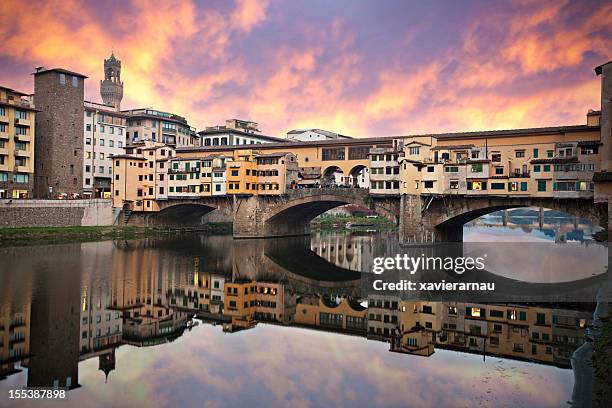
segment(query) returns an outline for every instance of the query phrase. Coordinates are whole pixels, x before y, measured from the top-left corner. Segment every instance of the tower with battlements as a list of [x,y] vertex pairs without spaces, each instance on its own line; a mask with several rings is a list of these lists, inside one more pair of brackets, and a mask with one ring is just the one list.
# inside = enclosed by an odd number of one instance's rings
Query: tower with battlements
[[120,109],[120,105],[123,95],[123,84],[120,79],[121,69],[121,61],[116,58],[113,52],[109,59],[104,59],[104,74],[105,78],[100,83],[100,90],[102,99],[105,105],[113,106],[118,112]]

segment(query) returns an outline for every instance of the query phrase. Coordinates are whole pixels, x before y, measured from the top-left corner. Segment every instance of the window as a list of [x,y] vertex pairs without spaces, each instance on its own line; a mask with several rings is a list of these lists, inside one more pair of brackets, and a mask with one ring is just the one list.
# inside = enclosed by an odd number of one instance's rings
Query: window
[[99,146],[104,146],[105,144],[105,143],[104,139],[99,139]]
[[445,167],[445,172],[452,173],[457,173],[459,172],[459,168],[456,166],[449,166]]
[[434,181],[424,181],[424,188],[428,188],[429,189],[434,187]]
[[420,151],[420,147],[410,147],[409,150],[409,154],[412,155],[419,155]]
[[110,147],[114,147],[114,142],[113,140],[109,140],[108,142],[108,146]]
[[544,165],[543,167],[543,171],[546,172],[550,172],[551,168],[550,169],[550,165],[546,164],[548,165]]
[[504,173],[504,168],[502,167],[496,167],[495,170],[495,174],[498,175],[503,175]]
[[61,73],[59,75],[59,81],[61,85],[65,85],[66,83],[66,78],[65,74]]
[[105,127],[104,125],[100,125],[99,127],[100,129],[100,133],[104,133],[105,131]]
[[501,162],[501,154],[497,153],[496,154],[492,154],[492,162]]
[[323,148],[322,151],[322,160],[324,161],[337,160],[345,160],[345,148],[343,147],[339,147],[337,148]]
[[534,148],[533,151],[533,156],[534,158],[538,158],[539,152],[540,151],[536,148]]
[[536,172],[540,172],[541,170],[541,166],[539,165],[534,165],[533,167],[533,171]]
[[368,159],[369,147],[349,147],[349,160],[353,160]]
[[554,156],[554,151],[552,150],[547,150],[547,157],[549,158],[553,158]]
[[505,188],[505,183],[494,182],[492,183],[491,184],[491,189],[494,190],[504,190]]
[[516,150],[515,153],[515,157],[517,158],[521,158],[525,157],[525,151],[523,150]]
[[87,124],[86,127],[86,131],[91,131],[91,124]]
[[78,85],[78,78],[76,76],[72,76],[72,85],[73,87],[77,87]]
[[450,180],[450,186],[449,184],[450,189],[458,189],[459,187],[459,181],[457,180]]
[[486,190],[487,188],[487,184],[486,182],[478,181],[468,181],[467,184],[467,190]]
[[29,177],[28,173],[16,173],[14,174],[13,175],[13,183],[26,183],[29,181]]
[[528,189],[528,183],[526,182],[522,182],[520,183],[521,187],[521,191],[527,191]]
[[483,170],[483,164],[481,163],[473,163],[471,167],[471,172],[476,173],[482,172]]
[[428,166],[427,168],[427,172],[432,173],[433,173],[435,169],[434,166]]
[[27,112],[22,110],[17,110],[16,108],[15,113],[15,117],[18,119],[27,119]]
[[239,172],[238,170],[231,170],[231,176],[238,176]]
[[509,183],[508,184],[508,191],[518,191],[518,182],[511,182]]
[[543,192],[547,191],[547,181],[545,180],[538,180],[537,183],[538,188],[538,192]]

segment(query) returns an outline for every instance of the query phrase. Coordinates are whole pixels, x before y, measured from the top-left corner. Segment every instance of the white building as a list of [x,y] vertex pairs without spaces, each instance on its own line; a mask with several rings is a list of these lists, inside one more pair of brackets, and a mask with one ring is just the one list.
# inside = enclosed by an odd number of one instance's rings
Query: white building
[[126,116],[118,112],[111,106],[85,101],[84,106],[84,125],[83,152],[84,156],[83,165],[83,191],[85,196],[109,198],[111,193],[112,167],[111,156],[123,154],[126,143]]
[[287,133],[287,138],[291,141],[301,141],[305,142],[312,141],[335,140],[342,139],[352,139],[352,137],[321,129],[297,129],[291,131]]
[[226,194],[226,183],[227,179],[226,164],[227,161],[231,161],[231,158],[227,158],[223,156],[219,156],[213,160],[212,165],[213,165],[212,172],[212,196],[222,196]]
[[283,143],[288,141],[285,139],[271,136],[263,135],[258,128],[258,123],[236,119],[227,119],[225,125],[206,127],[205,130],[198,132],[200,139],[201,146],[228,146],[254,144],[269,143]]

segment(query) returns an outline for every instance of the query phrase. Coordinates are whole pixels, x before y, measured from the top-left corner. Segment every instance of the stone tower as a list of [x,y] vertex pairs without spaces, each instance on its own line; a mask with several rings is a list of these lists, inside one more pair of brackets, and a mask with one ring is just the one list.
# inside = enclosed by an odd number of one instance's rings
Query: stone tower
[[47,198],[58,193],[74,193],[81,194],[83,185],[84,135],[84,82],[87,77],[78,73],[59,68],[47,69],[40,67],[34,74],[34,103],[40,111],[36,114],[35,131],[34,189],[37,198]]
[[120,79],[121,69],[121,61],[115,58],[114,53],[112,53],[109,59],[104,59],[104,71],[105,79],[100,82],[100,90],[102,99],[104,104],[112,106],[118,111],[120,110],[120,105],[123,95],[123,84]]

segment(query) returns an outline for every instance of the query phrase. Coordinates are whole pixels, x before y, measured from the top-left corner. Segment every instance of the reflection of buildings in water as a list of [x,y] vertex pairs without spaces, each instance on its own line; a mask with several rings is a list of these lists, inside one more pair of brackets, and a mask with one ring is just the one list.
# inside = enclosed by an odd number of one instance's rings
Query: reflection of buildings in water
[[13,303],[8,299],[3,299],[3,302],[10,301],[0,305],[0,380],[20,371],[16,367],[20,362],[29,356],[30,344],[30,304],[17,304]]
[[281,283],[267,282],[262,282],[248,279],[243,282],[226,282],[225,289],[224,314],[231,317],[231,322],[224,323],[224,331],[231,332],[253,327],[259,321],[276,322],[286,324],[293,323],[295,307],[295,298]]
[[353,333],[362,333],[366,331],[367,325],[367,309],[352,299],[347,298],[343,298],[339,301],[334,301],[327,297],[312,295],[301,295],[297,301],[295,316],[295,323],[304,326],[315,327],[326,330]]
[[[31,307],[3,296],[0,311],[0,356],[2,360],[2,374],[7,375],[15,368],[13,364],[21,359],[28,368],[28,386],[78,386],[78,361],[97,357],[100,370],[107,375],[115,366],[115,350],[121,344],[145,346],[171,341],[183,334],[189,317],[195,314],[205,322],[223,323],[223,331],[234,332],[252,327],[260,322],[291,325],[355,335],[389,342],[391,351],[427,356],[439,348],[494,355],[568,367],[572,352],[584,342],[584,332],[591,319],[591,312],[532,305],[522,305],[403,301],[398,298],[374,295],[367,298],[367,308],[338,288],[334,297],[317,294],[302,281],[298,287],[288,276],[272,277],[261,273],[245,278],[218,270],[210,271],[207,255],[176,256],[154,246],[122,247],[101,245],[92,253],[83,258],[83,248],[67,255],[78,261],[65,261],[66,254],[62,252],[62,270],[51,276],[40,270],[41,289],[33,299]],[[99,274],[88,272],[101,270]]]
[[569,369],[571,355],[584,341],[585,330],[591,319],[591,312],[538,306],[496,304],[492,305],[454,302],[403,301],[396,297],[372,296],[368,298],[368,309],[359,310],[358,304],[346,299],[332,306],[323,297],[311,296],[299,296],[295,318],[296,324],[325,330],[346,331],[362,334],[369,339],[389,341],[391,351],[425,356],[432,355],[435,347],[475,353],[480,353],[555,365]]
[[[97,356],[99,360],[99,369],[104,372],[107,381],[109,373],[115,368],[115,349],[121,344],[122,336],[123,317],[120,311],[107,309],[110,305],[110,289],[108,280],[91,275],[90,271],[106,270],[99,264],[108,260],[94,256],[100,251],[94,250],[90,257],[85,255],[81,286],[81,316],[80,355],[79,360],[83,361]],[[90,244],[83,244],[83,253],[87,254],[88,246],[113,245],[109,242]]]
[[176,337],[181,334],[185,327],[187,319],[187,314],[170,307],[167,300],[167,289],[175,284],[178,276],[174,271],[190,267],[186,258],[176,258],[162,255],[154,246],[129,250],[117,251],[113,257],[113,264],[110,283],[110,310],[122,312],[123,321],[122,335],[124,342],[140,346],[156,344]]
[[318,234],[311,237],[311,250],[324,259],[340,267],[351,270],[358,271],[363,271],[369,269],[372,263],[374,248],[374,237],[370,235],[360,236],[351,235],[351,236],[332,234],[327,235],[323,234]]
[[194,257],[192,270],[175,270],[175,278],[170,282],[170,286],[167,289],[167,297],[171,307],[184,308],[193,311],[216,314],[223,313],[223,307],[225,276],[212,273],[200,271],[201,261],[199,257]]

